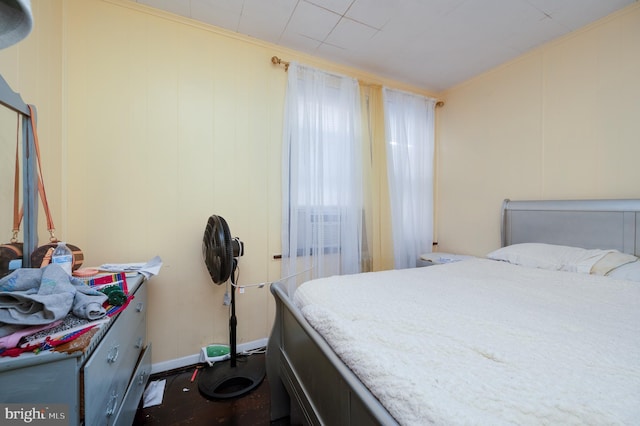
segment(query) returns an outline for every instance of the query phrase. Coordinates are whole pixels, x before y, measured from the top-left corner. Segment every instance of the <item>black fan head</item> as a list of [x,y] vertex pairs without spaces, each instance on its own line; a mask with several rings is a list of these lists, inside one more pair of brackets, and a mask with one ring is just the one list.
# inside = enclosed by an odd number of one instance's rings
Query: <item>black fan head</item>
[[219,284],[225,283],[230,278],[233,268],[233,247],[232,240],[229,228],[225,220],[221,216],[213,215],[208,219],[203,238],[202,250],[205,263],[207,268],[214,283]]

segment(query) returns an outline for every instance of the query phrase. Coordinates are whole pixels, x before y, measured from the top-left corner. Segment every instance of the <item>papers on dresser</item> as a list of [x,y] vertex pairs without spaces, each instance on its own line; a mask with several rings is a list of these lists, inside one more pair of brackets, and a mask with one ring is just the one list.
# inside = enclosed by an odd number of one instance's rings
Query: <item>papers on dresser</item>
[[140,273],[144,275],[146,279],[158,274],[162,266],[162,260],[158,255],[145,263],[134,263],[112,264],[106,264],[100,265],[99,269],[103,271],[114,272],[136,273]]

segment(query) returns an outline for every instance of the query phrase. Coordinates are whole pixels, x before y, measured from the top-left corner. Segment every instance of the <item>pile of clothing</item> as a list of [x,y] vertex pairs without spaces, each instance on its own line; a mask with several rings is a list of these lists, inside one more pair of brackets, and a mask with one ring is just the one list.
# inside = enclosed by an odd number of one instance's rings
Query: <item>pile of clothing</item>
[[68,275],[58,264],[51,264],[43,268],[37,269],[25,268],[19,269],[0,279],[0,356],[16,356],[27,351],[36,352],[65,344],[92,330],[94,331],[108,320],[106,305],[110,298],[103,292],[88,286],[84,281]]

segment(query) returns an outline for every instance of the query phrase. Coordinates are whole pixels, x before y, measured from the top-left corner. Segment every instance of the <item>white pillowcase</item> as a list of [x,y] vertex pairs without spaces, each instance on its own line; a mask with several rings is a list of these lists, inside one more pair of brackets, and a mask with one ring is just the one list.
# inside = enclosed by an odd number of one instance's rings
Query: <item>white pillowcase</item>
[[606,255],[616,250],[585,249],[576,247],[538,243],[522,243],[503,247],[488,254],[487,257],[491,259],[504,261],[522,266],[552,270],[586,273],[590,273],[592,266]]
[[562,271],[575,272],[598,275],[605,275],[609,277],[640,282],[640,259],[630,254],[622,253],[617,250],[585,249],[576,247],[538,243],[522,243],[504,247],[487,254],[488,258],[528,267]]
[[613,278],[633,281],[640,282],[640,259],[630,263],[625,264],[614,269],[605,276]]

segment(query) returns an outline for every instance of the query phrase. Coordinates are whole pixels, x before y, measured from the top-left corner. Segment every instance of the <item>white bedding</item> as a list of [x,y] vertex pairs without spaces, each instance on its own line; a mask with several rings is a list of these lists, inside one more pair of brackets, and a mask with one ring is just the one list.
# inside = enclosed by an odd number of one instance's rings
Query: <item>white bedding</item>
[[304,283],[295,293],[295,302],[311,325],[322,334],[335,351],[400,423],[405,425],[444,424],[593,424],[640,424],[640,284],[591,275],[535,269],[484,259],[473,260],[421,268],[325,278]]

